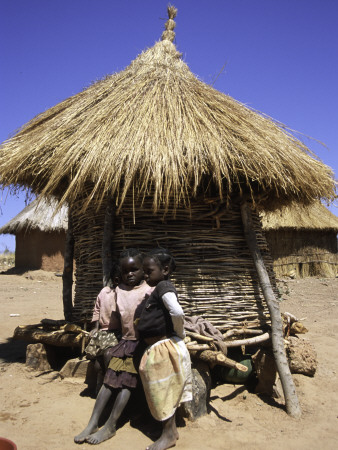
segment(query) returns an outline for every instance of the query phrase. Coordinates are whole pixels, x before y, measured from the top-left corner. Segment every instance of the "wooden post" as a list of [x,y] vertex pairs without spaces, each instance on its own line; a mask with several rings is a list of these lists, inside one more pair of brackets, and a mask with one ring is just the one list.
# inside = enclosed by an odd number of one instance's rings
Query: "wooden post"
[[112,238],[113,216],[113,203],[112,199],[108,199],[108,202],[105,213],[104,226],[102,242],[102,261],[103,283],[104,287],[110,284],[112,280],[111,281],[112,259],[112,253],[111,249],[112,245]]
[[252,254],[259,281],[262,289],[263,295],[269,309],[271,320],[272,333],[271,335],[273,352],[276,364],[277,370],[279,374],[283,389],[287,413],[293,417],[297,418],[301,416],[301,411],[292,377],[285,352],[283,334],[281,315],[278,302],[272,288],[268,274],[260,251],[257,242],[256,234],[252,222],[252,213],[250,204],[244,200],[241,205],[241,212],[245,236],[250,250]]
[[66,236],[65,250],[64,261],[64,269],[62,277],[63,279],[63,307],[65,320],[70,321],[72,320],[72,310],[73,306],[72,301],[72,295],[73,273],[74,245],[74,240],[72,222],[70,210],[69,209],[68,220],[68,228]]

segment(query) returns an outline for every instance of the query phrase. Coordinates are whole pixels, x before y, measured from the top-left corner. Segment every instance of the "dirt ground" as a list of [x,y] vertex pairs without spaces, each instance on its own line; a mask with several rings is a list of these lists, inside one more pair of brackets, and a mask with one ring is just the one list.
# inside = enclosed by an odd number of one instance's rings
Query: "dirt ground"
[[[283,286],[284,293],[281,309],[307,319],[303,322],[310,331],[304,336],[315,346],[318,358],[318,370],[313,378],[300,375],[293,375],[302,410],[302,417],[298,421],[289,417],[283,407],[283,401],[276,401],[249,393],[242,385],[224,384],[213,389],[211,394],[210,413],[195,422],[189,422],[179,428],[180,438],[177,444],[178,449],[191,449],[215,450],[235,448],[262,449],[338,449],[338,379],[337,375],[338,347],[338,279],[324,279],[289,280]],[[56,372],[41,374],[25,367],[25,343],[10,340],[16,326],[37,323],[43,318],[62,319],[62,279],[49,273],[38,271],[18,275],[0,274],[0,316],[2,320],[0,335],[0,435],[14,441],[20,450],[40,450],[79,449],[78,445],[73,442],[73,437],[81,431],[87,423],[94,404],[94,399],[86,395],[86,385],[81,382],[70,382],[59,378]],[[121,426],[115,437],[99,445],[102,450],[110,448],[121,449],[144,449],[152,442],[148,433],[134,423],[126,422]],[[87,443],[81,445],[82,450],[92,447]]]

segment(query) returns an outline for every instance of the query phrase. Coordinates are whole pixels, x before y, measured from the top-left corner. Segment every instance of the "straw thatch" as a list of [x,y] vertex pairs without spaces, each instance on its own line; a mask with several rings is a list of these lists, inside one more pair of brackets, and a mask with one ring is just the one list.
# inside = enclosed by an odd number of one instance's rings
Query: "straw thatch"
[[199,80],[182,60],[173,42],[176,10],[170,7],[169,18],[162,40],[141,54],[124,70],[95,83],[80,93],[69,98],[31,120],[13,137],[2,145],[0,156],[0,179],[3,186],[26,186],[43,195],[56,194],[63,201],[73,203],[84,190],[87,183],[91,182],[93,187],[83,207],[93,202],[97,207],[106,196],[114,197],[117,205],[122,206],[126,193],[133,193],[136,202],[153,192],[153,209],[188,204],[201,188],[211,183],[221,198],[228,198],[233,193],[249,192],[255,200],[264,203],[266,207],[296,200],[307,202],[320,198],[333,199],[335,187],[331,169],[311,156],[307,147],[286,130],[284,126],[254,111]]
[[262,223],[273,260],[274,270],[277,277],[291,276],[295,278],[311,276],[334,277],[338,274],[338,254],[337,244],[338,218],[320,203],[317,202],[307,207],[300,205],[293,205],[271,212],[261,212]]
[[48,199],[44,198],[42,199],[36,199],[33,201],[12,219],[0,228],[0,234],[16,234],[19,232],[24,231],[39,230],[43,232],[47,232],[58,231],[56,232],[66,231],[68,226],[68,206],[65,204],[60,207],[56,215],[56,211],[58,206],[58,201],[54,198]]
[[333,231],[338,233],[338,217],[329,211],[324,205],[319,202],[306,206],[299,204],[292,204],[271,212],[261,211],[260,213],[263,229],[266,231],[286,229],[293,230],[310,230]]

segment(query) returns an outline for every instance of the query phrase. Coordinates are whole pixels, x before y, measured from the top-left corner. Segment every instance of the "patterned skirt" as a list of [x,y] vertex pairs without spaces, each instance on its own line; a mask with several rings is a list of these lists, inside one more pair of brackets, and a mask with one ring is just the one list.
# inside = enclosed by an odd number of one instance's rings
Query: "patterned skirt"
[[159,341],[147,348],[140,362],[139,372],[149,408],[153,417],[158,421],[162,421],[171,417],[175,412],[180,403],[192,400],[192,381],[190,356],[183,340],[175,336]]
[[107,358],[109,358],[110,362],[104,378],[104,384],[112,388],[135,388],[139,378],[133,362],[133,357],[138,344],[138,340],[126,340],[122,339],[116,346],[112,347],[106,351]]

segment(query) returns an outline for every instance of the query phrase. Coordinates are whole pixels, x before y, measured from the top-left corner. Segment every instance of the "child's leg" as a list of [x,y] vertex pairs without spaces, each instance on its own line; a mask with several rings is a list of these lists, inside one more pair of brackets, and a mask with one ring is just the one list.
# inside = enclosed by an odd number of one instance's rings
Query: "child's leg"
[[104,360],[102,356],[100,356],[95,360],[94,367],[96,374],[96,382],[95,395],[97,396],[103,384],[104,377],[105,371]]
[[73,438],[76,443],[83,443],[89,435],[97,430],[99,418],[103,410],[106,405],[112,394],[112,390],[104,385],[102,385],[95,402],[94,408],[88,424],[86,428],[78,435]]
[[163,421],[163,429],[160,438],[151,445],[147,447],[147,450],[165,450],[172,447],[176,445],[176,442],[179,436],[176,425],[175,413],[174,415],[165,421]]
[[91,435],[86,437],[86,442],[93,444],[98,444],[112,437],[116,434],[116,424],[123,411],[127,404],[131,394],[130,390],[126,388],[122,388],[117,396],[111,413],[103,428]]
[[104,351],[102,357],[101,355],[101,360],[103,363],[102,367],[104,371],[106,371],[109,365],[111,358],[110,352],[110,348],[108,348],[108,349]]

